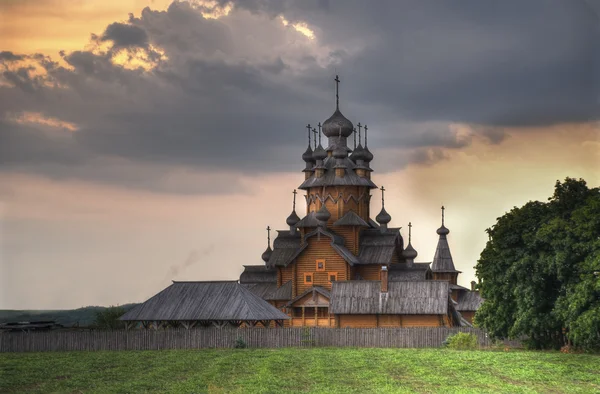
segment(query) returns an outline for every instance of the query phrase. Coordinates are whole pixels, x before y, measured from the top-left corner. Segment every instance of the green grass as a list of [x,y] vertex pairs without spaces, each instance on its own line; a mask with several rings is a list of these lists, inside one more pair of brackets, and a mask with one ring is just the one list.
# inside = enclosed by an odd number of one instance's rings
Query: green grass
[[518,351],[503,352],[483,351],[458,351],[435,349],[361,349],[323,348],[301,349],[288,348],[284,349],[241,349],[99,352],[32,353],[7,353],[0,355],[0,392],[31,392],[48,393],[97,392],[106,393],[159,392],[179,393],[230,392],[250,393],[309,392],[344,393],[393,392],[488,393],[492,392],[521,393],[585,393],[600,392],[600,355]]

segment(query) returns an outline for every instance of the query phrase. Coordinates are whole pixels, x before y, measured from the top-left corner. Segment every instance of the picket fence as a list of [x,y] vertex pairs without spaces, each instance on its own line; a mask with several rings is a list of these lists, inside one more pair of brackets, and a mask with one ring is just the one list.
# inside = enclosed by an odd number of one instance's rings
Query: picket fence
[[450,335],[459,332],[474,333],[478,338],[478,344],[482,347],[491,346],[491,341],[483,330],[465,327],[451,328],[328,328],[306,327],[308,328],[245,328],[241,329],[224,328],[148,330],[86,331],[58,331],[23,333],[0,333],[0,352],[86,351],[105,350],[151,350],[174,349],[234,348],[239,338],[250,348],[315,347],[369,347],[392,348],[415,348],[440,347],[445,339]]

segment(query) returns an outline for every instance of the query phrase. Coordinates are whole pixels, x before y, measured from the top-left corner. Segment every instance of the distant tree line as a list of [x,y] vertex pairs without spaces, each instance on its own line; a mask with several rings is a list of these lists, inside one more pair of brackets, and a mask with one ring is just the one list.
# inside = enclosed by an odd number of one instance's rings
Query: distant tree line
[[497,337],[525,337],[528,345],[534,348],[557,348],[567,345],[583,349],[600,349],[600,188],[588,188],[585,180],[568,178],[563,182],[557,181],[553,196],[546,202],[530,202],[519,208],[515,208],[498,219],[496,224],[487,230],[490,238],[476,266],[480,292],[485,301],[475,317],[475,323]]

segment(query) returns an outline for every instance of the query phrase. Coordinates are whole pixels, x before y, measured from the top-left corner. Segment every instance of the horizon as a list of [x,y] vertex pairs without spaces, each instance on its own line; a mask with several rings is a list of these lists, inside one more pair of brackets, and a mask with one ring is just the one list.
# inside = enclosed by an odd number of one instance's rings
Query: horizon
[[[488,239],[485,231],[504,213],[531,200],[548,201],[557,180],[584,178],[590,187],[600,186],[599,2],[555,2],[502,2],[491,11],[473,1],[458,5],[406,1],[392,4],[330,1],[272,3],[268,1],[191,1],[141,0],[83,3],[49,0],[0,3],[6,23],[0,29],[0,140],[9,141],[0,147],[0,310],[63,310],[143,302],[174,281],[238,280],[244,265],[258,265],[267,242],[265,229],[286,230],[285,219],[292,210],[292,192],[304,181],[302,156],[307,144],[306,124],[322,123],[335,111],[335,74],[340,74],[340,110],[355,124],[368,124],[374,184],[385,187],[386,208],[407,243],[407,223],[412,222],[412,244],[418,253],[417,262],[432,261],[444,204],[448,240],[461,285],[470,288],[475,264]],[[381,207],[381,192],[372,191],[371,212],[373,219]],[[298,195],[297,213],[303,218],[306,208]]]

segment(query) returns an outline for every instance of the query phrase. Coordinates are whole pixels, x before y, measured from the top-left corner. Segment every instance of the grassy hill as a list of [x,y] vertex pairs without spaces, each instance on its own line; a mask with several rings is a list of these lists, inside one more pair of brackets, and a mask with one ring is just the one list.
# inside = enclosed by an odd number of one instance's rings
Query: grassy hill
[[[70,327],[76,324],[80,326],[88,326],[94,321],[96,312],[106,309],[106,307],[98,306],[89,306],[70,310],[0,310],[0,323],[24,321],[52,320],[67,327]],[[127,311],[137,304],[126,304],[120,306]]]
[[564,354],[557,352],[510,351],[456,351],[440,349],[291,348],[277,349],[236,349],[87,352],[6,353],[0,359],[0,392],[22,393],[79,392],[253,393],[310,392],[344,393],[439,393],[585,393],[600,392],[600,356],[588,354]]

